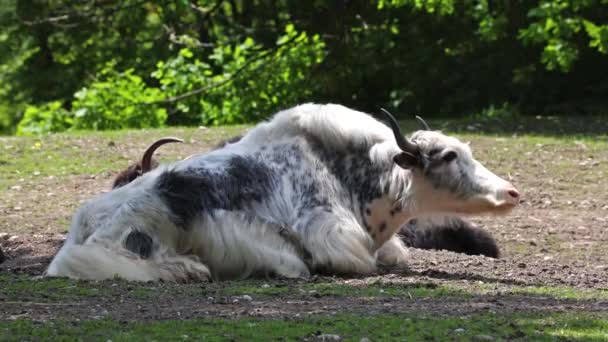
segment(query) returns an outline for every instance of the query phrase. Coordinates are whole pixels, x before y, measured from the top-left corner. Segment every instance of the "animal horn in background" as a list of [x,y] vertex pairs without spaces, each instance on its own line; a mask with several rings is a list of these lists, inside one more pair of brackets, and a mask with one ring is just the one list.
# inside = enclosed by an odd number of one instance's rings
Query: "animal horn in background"
[[152,157],[156,149],[165,144],[169,143],[178,142],[182,143],[184,141],[178,138],[172,137],[166,137],[158,140],[151,144],[146,150],[143,155],[141,162],[141,170],[142,174],[147,172],[152,169]]
[[424,130],[428,130],[429,131],[431,130],[428,124],[419,116],[415,116],[415,117],[419,122]]
[[388,111],[383,108],[380,108],[387,118],[389,122],[397,143],[400,148],[405,152],[415,155],[418,153],[418,146],[410,141],[406,138],[402,134],[399,126],[397,121]]

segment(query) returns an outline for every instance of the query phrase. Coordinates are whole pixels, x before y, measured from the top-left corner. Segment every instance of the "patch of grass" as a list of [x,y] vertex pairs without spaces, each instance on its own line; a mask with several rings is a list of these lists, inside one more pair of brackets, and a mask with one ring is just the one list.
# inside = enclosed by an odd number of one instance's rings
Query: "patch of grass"
[[332,317],[311,317],[292,320],[260,319],[241,319],[237,320],[221,319],[176,320],[152,322],[119,322],[111,320],[85,321],[79,322],[51,321],[40,323],[22,320],[0,322],[0,333],[6,341],[33,340],[104,340],[127,341],[154,340],[232,340],[265,341],[283,339],[291,340],[309,338],[324,334],[338,335],[349,341],[358,341],[364,337],[374,340],[437,340],[528,339],[543,341],[568,340],[601,341],[608,338],[608,319],[588,313],[521,313],[510,315],[479,314],[465,317],[449,317],[433,315],[429,313],[415,316],[386,314],[362,316],[352,315],[339,315]]
[[0,287],[5,300],[38,300],[46,302],[60,301],[66,298],[115,295],[119,294],[138,299],[149,299],[169,293],[181,296],[195,296],[228,297],[247,295],[263,300],[275,298],[320,297],[380,298],[397,297],[405,299],[430,298],[440,298],[464,300],[486,295],[511,295],[521,297],[546,297],[556,299],[591,300],[608,299],[608,289],[581,289],[570,287],[500,286],[493,284],[442,285],[431,283],[386,283],[382,282],[349,284],[337,282],[289,282],[269,280],[265,281],[257,280],[233,281],[205,284],[166,284],[162,286],[126,281],[118,279],[101,282],[79,281],[62,278],[53,278],[33,279],[27,276],[18,276],[0,275]]
[[608,299],[608,288],[603,289],[578,288],[563,286],[512,286],[500,285],[488,283],[482,284],[467,284],[465,289],[472,295],[499,295],[503,296],[510,295],[521,297],[549,298],[561,300],[567,299],[578,300],[603,300]]
[[559,299],[595,300],[604,299],[608,299],[608,289],[601,290],[599,289],[580,289],[569,287],[547,287],[544,286],[540,287],[518,287],[506,292],[507,293],[519,295],[530,295],[542,297],[549,297]]
[[146,287],[135,287],[129,291],[129,294],[133,297],[140,299],[147,299],[154,298],[155,295],[158,289]]
[[60,301],[66,298],[103,295],[108,293],[107,289],[85,281],[80,281],[63,278],[55,278],[35,279],[25,276],[19,276],[17,277],[5,275],[0,275],[0,289],[3,297],[9,301],[14,300],[25,301],[33,299],[41,299],[45,301]]
[[35,180],[45,176],[64,177],[71,175],[79,175],[98,174],[105,171],[116,171],[122,169],[128,164],[125,151],[135,146],[141,146],[141,150],[155,139],[166,136],[174,136],[184,139],[187,143],[195,144],[198,152],[202,148],[211,146],[222,140],[243,133],[249,126],[231,126],[201,130],[196,128],[169,128],[145,130],[106,131],[102,132],[80,131],[36,137],[20,137],[0,138],[0,185],[0,189],[17,184],[21,180]]
[[291,288],[283,284],[278,284],[270,282],[268,283],[261,283],[255,280],[251,281],[237,282],[228,282],[219,287],[208,288],[204,288],[203,292],[210,295],[233,296],[244,295],[272,296],[292,294]]
[[356,297],[391,297],[418,298],[429,297],[433,298],[438,297],[467,298],[472,296],[464,290],[452,287],[427,283],[401,284],[389,284],[377,283],[356,286],[344,284],[328,283],[321,283],[319,284],[306,284],[300,288],[304,293],[317,294],[323,296]]
[[[203,294],[213,296],[227,296],[254,295],[265,297],[276,296],[286,296],[290,297],[303,296],[325,296],[358,298],[363,297],[379,298],[386,297],[397,297],[414,299],[419,298],[437,298],[468,299],[483,295],[512,295],[522,297],[547,297],[555,299],[591,300],[596,299],[608,299],[608,289],[581,289],[572,287],[526,286],[497,286],[491,283],[479,284],[469,283],[465,286],[455,285],[444,285],[432,283],[399,283],[381,282],[348,284],[337,282],[323,282],[317,283],[307,282],[286,284],[274,281],[247,280],[243,281],[222,282],[218,285],[210,284],[202,287]],[[199,294],[200,289],[198,286],[194,291]]]
[[[65,278],[35,278],[24,275],[0,275],[0,300],[15,301],[33,301],[47,303],[60,303],[68,299],[75,301],[85,297],[104,297],[117,295],[139,299],[151,299],[167,290],[158,286],[136,282],[130,282],[120,279],[97,281],[76,280]],[[170,284],[177,289],[185,285],[177,284]]]
[[[229,296],[252,295],[265,297],[276,296],[286,297],[311,296],[320,297],[324,296],[343,297],[402,297],[406,298],[441,297],[448,297],[467,298],[471,296],[465,290],[431,283],[394,284],[386,283],[357,284],[355,285],[332,282],[310,283],[305,282],[286,284],[282,282],[270,281],[248,280],[242,281],[223,282],[218,285],[212,284],[202,287],[203,296]],[[200,288],[192,289],[193,293],[200,293]]]
[[[474,133],[489,135],[515,136],[526,135],[550,137],[558,137],[567,136],[578,139],[593,139],[608,142],[608,123],[603,115],[593,116],[533,116],[511,115],[507,114],[493,117],[476,115],[470,117],[427,120],[432,128],[451,132]],[[417,123],[413,120],[403,120],[410,129],[418,129]]]
[[[105,171],[115,171],[124,167],[127,163],[124,152],[125,147],[136,145],[143,147],[150,143],[153,139],[165,136],[177,136],[196,146],[197,151],[213,145],[222,140],[242,133],[252,126],[241,125],[206,129],[188,128],[171,128],[93,132],[95,131],[79,131],[35,137],[0,137],[0,167],[0,188],[17,184],[20,179],[31,180],[47,176],[62,177],[74,175],[98,174]],[[535,131],[533,128],[540,124],[537,118],[525,123],[531,125],[532,129],[520,130],[519,135],[513,136],[514,131],[502,127],[500,122],[485,123],[482,128],[471,131],[466,129],[470,124],[470,120],[452,119],[437,119],[430,121],[431,126],[442,130],[447,133],[455,134],[464,140],[483,142],[490,139],[499,148],[520,144],[524,144],[526,149],[539,144],[556,147],[578,142],[583,143],[591,150],[604,149],[608,146],[608,138],[602,140],[596,135],[582,135],[577,131],[568,132],[569,122],[564,122],[563,134],[556,135],[537,135],[545,131]],[[401,123],[407,133],[419,128],[414,120],[405,120]],[[521,154],[521,148],[512,149],[514,154]],[[501,155],[508,156],[511,154],[507,151]]]

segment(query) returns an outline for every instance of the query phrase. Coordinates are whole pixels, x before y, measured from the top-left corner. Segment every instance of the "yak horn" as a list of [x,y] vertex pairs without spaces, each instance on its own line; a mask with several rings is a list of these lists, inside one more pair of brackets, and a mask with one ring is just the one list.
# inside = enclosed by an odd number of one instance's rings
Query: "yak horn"
[[152,169],[152,157],[156,149],[165,144],[175,142],[183,142],[183,140],[178,138],[172,137],[166,137],[158,140],[151,144],[146,150],[143,155],[141,162],[141,170],[142,174],[147,172]]
[[418,153],[418,146],[410,141],[406,138],[402,134],[399,126],[397,121],[388,111],[383,108],[380,108],[387,118],[389,122],[397,143],[401,150],[409,153],[415,155]]
[[425,130],[429,131],[431,130],[428,124],[419,116],[415,116],[415,117],[419,122],[423,128]]

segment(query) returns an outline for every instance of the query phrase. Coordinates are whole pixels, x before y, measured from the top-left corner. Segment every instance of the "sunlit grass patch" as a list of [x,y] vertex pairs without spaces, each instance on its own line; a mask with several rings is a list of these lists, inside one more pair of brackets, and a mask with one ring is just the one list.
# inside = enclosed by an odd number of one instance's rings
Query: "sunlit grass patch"
[[385,314],[320,316],[291,319],[210,319],[176,320],[145,322],[120,322],[109,320],[70,322],[58,320],[41,323],[24,320],[0,322],[0,332],[6,341],[15,341],[27,339],[44,340],[72,339],[76,337],[83,339],[126,341],[155,340],[240,340],[255,341],[312,339],[323,336],[334,335],[349,341],[360,341],[363,337],[373,341],[396,340],[499,340],[506,339],[550,341],[561,340],[602,341],[608,338],[608,320],[604,317],[588,313],[520,313],[509,315],[497,315],[486,313],[460,317],[437,315],[429,312],[418,315]]
[[[174,136],[185,140],[187,144],[192,144],[197,151],[205,150],[222,140],[244,132],[249,126],[232,126],[227,127],[199,129],[195,128],[171,128],[140,130],[106,131],[99,132],[79,131],[35,137],[20,137],[0,138],[0,188],[7,187],[17,184],[22,180],[27,181],[35,181],[42,178],[51,176],[60,178],[72,175],[85,175],[98,174],[105,171],[117,171],[128,165],[128,159],[136,157],[129,153],[135,146],[142,151],[145,147],[156,139],[167,136]],[[177,152],[170,152],[162,156],[175,156]],[[173,159],[165,157],[160,160],[168,161]]]
[[303,293],[324,296],[353,297],[399,297],[412,299],[426,297],[445,297],[466,298],[472,296],[464,290],[448,286],[429,283],[410,283],[406,284],[376,283],[361,285],[351,285],[336,283],[321,283],[319,284],[306,284],[300,288]]
[[467,291],[473,295],[488,295],[515,296],[525,298],[544,298],[562,300],[604,300],[608,299],[608,288],[578,288],[566,286],[533,286],[511,285],[487,283],[480,284],[476,283],[467,283],[466,286],[462,285],[451,285]]
[[516,287],[506,292],[506,294],[527,295],[560,299],[577,299],[604,300],[608,299],[608,288],[604,289],[581,289],[569,287],[549,287],[543,286],[539,287],[529,286],[523,287]]
[[37,279],[27,276],[16,276],[0,275],[0,287],[2,295],[7,301],[17,301],[40,300],[48,302],[60,301],[69,297],[88,297],[108,294],[107,288],[93,284],[89,282],[62,278],[53,278]]

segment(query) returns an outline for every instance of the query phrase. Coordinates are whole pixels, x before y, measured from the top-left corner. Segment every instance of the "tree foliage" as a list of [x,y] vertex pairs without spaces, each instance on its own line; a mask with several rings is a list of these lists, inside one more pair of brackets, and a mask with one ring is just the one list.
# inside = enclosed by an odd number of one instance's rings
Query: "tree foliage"
[[251,122],[263,119],[274,111],[303,101],[338,102],[372,112],[381,106],[391,107],[395,112],[431,115],[459,115],[495,107],[517,109],[525,113],[590,113],[604,111],[608,100],[608,0],[358,0],[346,2],[277,0],[123,0],[7,0],[0,3],[0,131],[30,134],[74,128],[108,129],[170,125],[206,125]]

